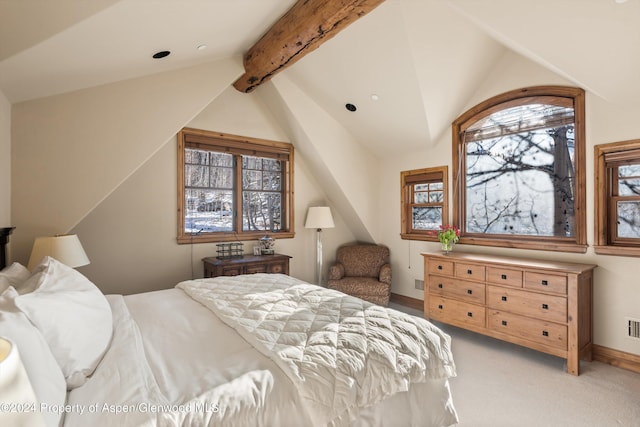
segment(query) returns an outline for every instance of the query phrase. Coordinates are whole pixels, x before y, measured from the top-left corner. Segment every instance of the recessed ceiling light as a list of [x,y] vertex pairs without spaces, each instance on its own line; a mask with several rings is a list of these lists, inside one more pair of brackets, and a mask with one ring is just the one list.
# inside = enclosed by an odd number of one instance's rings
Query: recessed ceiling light
[[371,100],[376,101],[378,101],[380,99],[378,95],[376,94],[371,94]]
[[201,50],[199,51],[206,49],[208,46],[205,44],[201,44],[197,46],[197,50]]
[[615,3],[620,4],[625,3],[628,1],[626,0],[615,0]]
[[170,55],[170,53],[172,52],[164,50],[166,51],[160,51],[155,53],[152,57],[155,59],[159,59],[164,58]]
[[348,111],[355,112],[357,109],[355,105],[350,103],[347,103],[345,106],[345,107]]

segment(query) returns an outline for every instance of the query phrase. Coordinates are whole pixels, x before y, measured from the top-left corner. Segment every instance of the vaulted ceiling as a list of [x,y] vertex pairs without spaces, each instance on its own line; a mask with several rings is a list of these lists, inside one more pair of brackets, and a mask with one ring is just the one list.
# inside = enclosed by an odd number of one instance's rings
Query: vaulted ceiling
[[[400,147],[410,148],[432,143],[448,129],[452,120],[468,107],[468,101],[505,51],[512,50],[614,104],[626,105],[640,98],[640,0],[443,0],[388,0],[283,72],[359,140],[380,157]],[[59,0],[51,2],[0,0],[0,90],[14,103],[202,63],[226,57],[240,57],[296,0],[91,0]],[[170,50],[172,55],[157,61],[150,57],[159,50]],[[347,102],[357,106],[355,113],[344,108]]]

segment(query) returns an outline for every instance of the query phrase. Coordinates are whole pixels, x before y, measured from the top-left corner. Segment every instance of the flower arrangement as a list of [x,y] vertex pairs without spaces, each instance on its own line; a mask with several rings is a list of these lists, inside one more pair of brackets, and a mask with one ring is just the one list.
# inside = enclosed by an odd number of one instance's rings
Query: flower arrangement
[[448,224],[441,226],[437,232],[438,240],[440,241],[441,245],[443,251],[448,252],[452,250],[453,244],[457,243],[459,239],[460,235],[460,230],[458,227]]

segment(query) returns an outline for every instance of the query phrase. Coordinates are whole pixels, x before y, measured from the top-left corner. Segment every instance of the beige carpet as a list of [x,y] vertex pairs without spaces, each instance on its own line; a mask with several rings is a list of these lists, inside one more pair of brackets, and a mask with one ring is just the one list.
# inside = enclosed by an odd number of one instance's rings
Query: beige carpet
[[[436,324],[452,336],[452,348],[459,376],[450,380],[454,402],[460,418],[459,427],[640,427],[640,374],[597,362],[581,362],[581,375],[576,377],[565,373],[566,365],[562,359],[442,324]],[[421,316],[423,313],[392,303],[393,308]]]

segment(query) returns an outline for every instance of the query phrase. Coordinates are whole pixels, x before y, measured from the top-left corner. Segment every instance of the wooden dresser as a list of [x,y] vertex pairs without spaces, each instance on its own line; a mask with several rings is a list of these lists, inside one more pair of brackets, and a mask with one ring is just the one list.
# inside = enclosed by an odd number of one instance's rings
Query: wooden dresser
[[454,252],[447,253],[423,253],[425,278],[424,295],[424,309],[425,317],[567,359],[567,372],[579,376],[579,359],[591,361],[592,341],[592,305],[593,271],[596,265],[557,262]]
[[204,268],[204,278],[222,276],[233,276],[242,274],[265,273],[276,273],[289,274],[289,264],[290,256],[281,254],[275,254],[271,255],[246,255],[221,259],[214,257],[203,258]]

